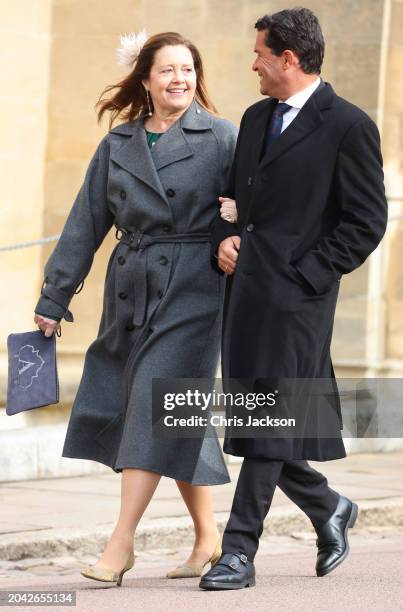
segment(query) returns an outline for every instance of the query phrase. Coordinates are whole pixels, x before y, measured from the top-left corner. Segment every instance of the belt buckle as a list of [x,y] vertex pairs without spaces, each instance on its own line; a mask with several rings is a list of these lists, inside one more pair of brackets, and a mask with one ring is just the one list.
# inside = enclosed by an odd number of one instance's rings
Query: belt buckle
[[131,233],[130,232],[129,241],[129,248],[136,251],[139,250],[141,242],[144,232],[140,230],[136,230],[135,232]]

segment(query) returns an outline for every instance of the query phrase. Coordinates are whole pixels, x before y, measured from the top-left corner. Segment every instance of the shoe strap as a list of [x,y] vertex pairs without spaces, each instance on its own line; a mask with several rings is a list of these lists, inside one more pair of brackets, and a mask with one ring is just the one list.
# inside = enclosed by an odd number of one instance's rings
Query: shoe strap
[[221,556],[219,560],[215,566],[222,565],[230,567],[233,569],[238,569],[241,564],[247,565],[248,561],[247,556],[241,553],[226,553]]

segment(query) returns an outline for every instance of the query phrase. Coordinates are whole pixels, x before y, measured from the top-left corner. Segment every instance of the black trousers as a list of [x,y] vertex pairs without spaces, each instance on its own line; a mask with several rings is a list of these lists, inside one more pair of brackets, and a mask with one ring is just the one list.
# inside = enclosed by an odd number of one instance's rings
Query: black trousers
[[245,458],[241,468],[229,520],[224,533],[222,547],[223,553],[236,552],[246,554],[249,560],[253,560],[258,548],[260,536],[263,530],[263,524],[270,507],[277,484],[285,494],[306,513],[314,526],[324,525],[334,512],[339,500],[339,494],[329,487],[326,477],[314,469],[304,460],[287,461],[259,458]]

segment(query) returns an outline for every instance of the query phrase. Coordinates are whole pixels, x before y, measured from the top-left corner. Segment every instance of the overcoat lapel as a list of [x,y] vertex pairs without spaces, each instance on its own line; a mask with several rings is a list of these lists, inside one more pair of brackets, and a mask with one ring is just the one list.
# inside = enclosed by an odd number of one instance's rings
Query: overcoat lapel
[[275,106],[278,99],[272,98],[260,108],[259,113],[255,119],[253,127],[253,133],[252,135],[254,139],[257,134],[256,139],[251,148],[251,153],[254,157],[253,162],[253,168],[257,168],[259,166],[262,148],[264,143],[266,130]]
[[153,189],[163,198],[165,202],[169,205],[165,192],[158,175],[158,171],[169,165],[193,156],[194,152],[185,135],[186,130],[195,131],[203,131],[209,129],[213,123],[209,114],[194,101],[189,108],[178,121],[177,121],[161,136],[161,140],[150,151],[144,128],[144,117],[120,125],[112,129],[111,132],[129,136],[124,144],[118,149],[111,152],[111,159],[116,163]]
[[323,116],[321,110],[328,107],[331,103],[334,93],[330,85],[326,83],[326,86],[319,87],[318,91],[311,96],[299,112],[297,116],[278,138],[269,148],[262,158],[259,166],[262,168],[266,166],[285,152],[310,134],[320,126],[323,120]]
[[164,167],[179,161],[192,157],[194,153],[191,147],[187,141],[182,131],[179,120],[177,121],[162,135],[156,145],[151,150],[151,154],[156,170],[158,171]]
[[157,171],[167,166],[182,160],[192,157],[195,153],[186,136],[186,131],[204,131],[210,129],[212,124],[212,120],[210,116],[203,108],[194,101],[181,118],[172,125],[163,135],[154,147],[152,148],[151,153]]
[[136,120],[123,124],[110,131],[129,136],[120,148],[112,150],[110,157],[113,161],[137,178],[146,184],[160,195],[165,202],[169,205],[150,152],[143,124],[143,117]]

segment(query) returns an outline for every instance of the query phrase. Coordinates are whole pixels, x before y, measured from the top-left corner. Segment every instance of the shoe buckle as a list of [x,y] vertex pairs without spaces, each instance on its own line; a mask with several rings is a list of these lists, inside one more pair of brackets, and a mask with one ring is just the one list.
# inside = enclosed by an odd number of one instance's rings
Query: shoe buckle
[[235,562],[237,561],[231,561],[233,562],[229,562],[231,563],[229,564],[231,568],[236,569],[238,568],[239,563]]
[[241,561],[245,564],[247,563],[247,559],[248,560],[246,555],[242,554],[240,556]]

